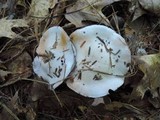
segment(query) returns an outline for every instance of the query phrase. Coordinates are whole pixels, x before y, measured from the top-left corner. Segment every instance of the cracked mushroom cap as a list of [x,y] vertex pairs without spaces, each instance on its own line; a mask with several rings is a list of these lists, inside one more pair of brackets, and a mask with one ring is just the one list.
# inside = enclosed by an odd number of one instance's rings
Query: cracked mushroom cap
[[129,65],[131,61],[131,54],[127,44],[126,43],[123,37],[122,37],[114,31],[111,29],[105,26],[101,25],[93,25],[86,27],[77,30],[70,35],[71,40],[73,43],[75,47],[76,51],[76,68],[73,73],[72,75],[72,79],[68,80],[67,83],[68,87],[80,94],[88,97],[92,97],[94,98],[104,96],[108,94],[108,90],[110,89],[115,90],[122,85],[124,81],[124,77],[127,72],[129,68]]
[[74,49],[69,37],[64,30],[60,27],[56,26],[49,29],[45,32],[40,40],[39,46],[38,46],[36,51],[38,55],[35,58],[33,62],[33,69],[36,74],[40,77],[49,82],[53,87],[54,88],[58,87],[68,75],[71,71],[75,63],[75,60]]

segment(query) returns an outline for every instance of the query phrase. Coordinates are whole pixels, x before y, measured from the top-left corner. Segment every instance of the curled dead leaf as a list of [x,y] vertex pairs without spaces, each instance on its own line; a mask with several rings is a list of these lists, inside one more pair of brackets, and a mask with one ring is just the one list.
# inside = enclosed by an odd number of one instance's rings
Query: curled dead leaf
[[76,1],[74,5],[68,7],[66,10],[67,13],[72,13],[70,14],[65,14],[66,19],[68,20],[77,27],[81,27],[85,25],[84,24],[83,22],[89,20],[87,21],[91,21],[106,24],[104,25],[110,26],[110,22],[109,21],[102,12],[102,8],[108,5],[114,3],[112,2],[121,1],[119,0],[106,0],[108,1],[104,0],[80,0]]
[[160,1],[158,0],[139,0],[140,5],[146,10],[156,14],[159,15],[160,15]]
[[31,16],[32,16],[31,20],[35,21],[40,22],[46,18],[49,14],[49,8],[54,8],[54,7],[57,2],[57,0],[44,0],[46,1],[42,0],[32,0],[30,7],[30,9],[28,13],[29,18]]
[[1,25],[0,30],[0,37],[5,37],[12,38],[19,37],[21,36],[12,31],[12,28],[15,27],[28,27],[28,25],[27,21],[23,19],[19,19],[7,20],[6,18],[2,18],[1,20],[0,18],[0,27]]
[[159,75],[160,67],[160,54],[158,53],[159,54],[145,55],[140,57],[136,57],[135,59],[137,62],[140,69],[144,74],[144,76],[137,86],[137,87],[133,89],[132,96],[133,94],[142,98],[143,98],[147,90],[148,90],[152,93],[153,97],[157,97],[158,93],[157,95],[157,88],[160,87],[160,73]]
[[20,78],[27,78],[31,76],[32,72],[32,67],[31,65],[32,61],[31,57],[27,52],[23,52],[22,54],[18,56],[8,64],[7,65],[8,71],[10,71],[10,74],[7,78],[7,80],[4,84],[0,85],[0,87],[8,86],[9,85],[13,84],[18,81],[22,79]]
[[0,78],[3,80],[1,81],[0,79],[0,82],[1,82],[5,81],[5,77],[9,75],[10,74],[12,73],[9,71],[5,71],[0,69]]

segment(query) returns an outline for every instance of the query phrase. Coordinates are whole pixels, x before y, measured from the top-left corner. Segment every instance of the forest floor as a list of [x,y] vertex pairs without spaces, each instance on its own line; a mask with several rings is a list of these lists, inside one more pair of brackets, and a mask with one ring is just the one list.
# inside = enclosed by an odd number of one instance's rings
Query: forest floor
[[[0,0],[0,120],[80,120],[160,120],[160,89],[160,77],[159,73],[160,69],[160,56],[159,52],[160,48],[160,2],[154,2],[154,0],[100,0],[64,0]],[[36,55],[36,49],[40,39],[45,31],[52,26],[62,26],[69,36],[74,30],[93,24],[103,24],[113,29],[124,37],[131,51],[132,57],[132,61],[129,72],[128,71],[129,76],[125,78],[125,83],[115,91],[109,91],[110,94],[104,97],[104,104],[100,104],[96,106],[91,105],[94,99],[82,96],[69,89],[65,83],[63,83],[53,91],[48,88],[48,84],[40,78],[33,72],[32,63]]]

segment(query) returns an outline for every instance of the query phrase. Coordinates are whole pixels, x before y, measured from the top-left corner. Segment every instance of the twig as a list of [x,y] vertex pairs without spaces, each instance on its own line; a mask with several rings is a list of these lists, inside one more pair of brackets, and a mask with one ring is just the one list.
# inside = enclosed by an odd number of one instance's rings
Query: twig
[[16,120],[21,120],[10,110],[4,103],[0,102],[0,106],[2,106],[12,117]]
[[[92,4],[85,6],[77,10],[71,12],[59,14],[51,17],[45,17],[46,18],[55,18],[60,16],[72,14],[78,12],[79,12],[84,9],[88,7],[93,4],[95,3],[92,3]],[[41,17],[34,16],[30,15],[30,17],[39,18],[44,19],[44,17]]]
[[63,107],[63,105],[61,101],[57,95],[54,89],[52,89],[53,92],[55,96],[61,107]]
[[104,21],[106,21],[107,24],[112,28],[112,27],[108,19],[105,19],[105,17],[97,11],[97,10],[93,5],[94,3],[91,4],[88,0],[85,0],[96,12]]

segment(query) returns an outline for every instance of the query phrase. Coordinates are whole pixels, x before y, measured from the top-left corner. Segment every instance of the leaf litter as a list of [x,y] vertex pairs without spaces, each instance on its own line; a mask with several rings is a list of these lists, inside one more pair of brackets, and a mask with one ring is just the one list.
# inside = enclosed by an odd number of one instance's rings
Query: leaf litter
[[[123,119],[144,120],[153,120],[160,119],[159,112],[160,114],[160,94],[159,88],[160,86],[160,78],[159,74],[160,68],[159,60],[160,36],[160,30],[159,5],[155,1],[149,0],[127,0],[127,4],[122,0],[111,0],[107,1],[103,0],[98,1],[96,0],[73,0],[75,1],[60,0],[36,1],[36,0],[17,2],[12,9],[8,9],[7,3],[12,4],[13,1],[6,0],[6,1],[0,2],[0,27],[0,99],[0,119],[12,120],[13,119],[19,120],[23,119],[30,120],[41,120],[58,119],[56,120],[71,119],[106,120],[110,119],[117,120]],[[126,77],[125,84],[116,91],[110,91],[109,95],[104,97],[104,104],[100,104],[96,106],[92,106],[93,99],[84,97],[75,93],[68,89],[66,85],[64,84],[55,89],[54,94],[48,87],[48,83],[36,76],[32,69],[32,62],[35,55],[35,50],[44,31],[53,26],[60,26],[64,28],[68,34],[72,33],[75,29],[92,24],[102,24],[110,27],[115,30],[123,36],[129,44],[132,54],[132,62],[128,77]],[[19,13],[17,8],[25,8],[25,10]],[[139,49],[145,51],[145,54],[139,54]],[[120,29],[119,21],[123,23]],[[62,107],[58,100],[58,99],[62,102]]]

